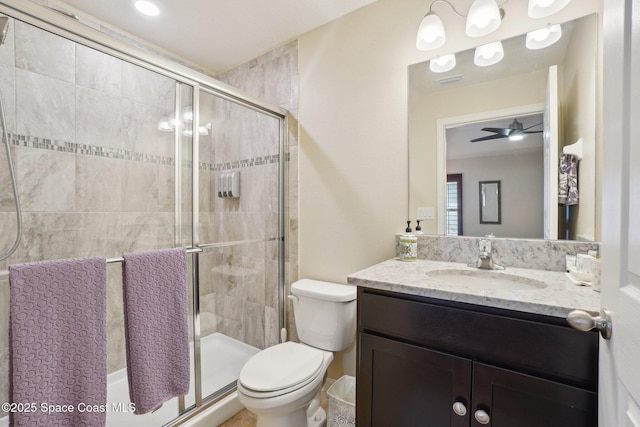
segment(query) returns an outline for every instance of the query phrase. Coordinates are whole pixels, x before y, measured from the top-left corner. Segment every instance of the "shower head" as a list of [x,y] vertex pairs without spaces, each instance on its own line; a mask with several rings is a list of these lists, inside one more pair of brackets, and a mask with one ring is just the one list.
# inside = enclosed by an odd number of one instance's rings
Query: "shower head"
[[7,17],[0,17],[0,33],[1,31],[0,40],[0,46],[4,44],[5,41],[8,33],[9,25],[9,18]]

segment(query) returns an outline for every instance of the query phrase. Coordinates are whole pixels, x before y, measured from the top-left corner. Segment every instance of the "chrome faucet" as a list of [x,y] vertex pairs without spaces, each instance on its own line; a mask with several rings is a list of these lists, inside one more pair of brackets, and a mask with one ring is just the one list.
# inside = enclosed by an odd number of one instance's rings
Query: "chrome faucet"
[[504,266],[500,265],[494,261],[492,253],[492,249],[491,238],[495,236],[492,235],[487,235],[479,240],[479,251],[478,258],[475,262],[471,262],[467,265],[471,267],[476,267],[480,269],[495,270],[503,270],[506,268]]

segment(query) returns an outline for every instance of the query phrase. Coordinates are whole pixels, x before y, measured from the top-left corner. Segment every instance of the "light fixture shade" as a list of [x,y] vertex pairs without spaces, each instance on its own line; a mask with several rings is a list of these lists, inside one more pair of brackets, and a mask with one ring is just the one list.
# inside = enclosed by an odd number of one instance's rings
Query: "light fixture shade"
[[452,70],[456,65],[456,61],[455,54],[447,54],[449,55],[439,56],[430,60],[429,65],[430,70],[435,73],[443,73]]
[[158,124],[158,130],[164,132],[171,132],[173,131],[175,127],[170,125],[169,118],[169,117],[164,116],[166,117],[161,117],[161,118]]
[[475,0],[472,4],[469,11],[466,23],[466,34],[470,37],[480,37],[489,34],[497,29],[501,23],[501,17],[499,8],[495,0]]
[[528,16],[531,18],[543,18],[551,15],[559,11],[569,4],[571,0],[529,0],[528,7]]
[[417,33],[416,46],[419,50],[427,51],[436,49],[444,45],[446,39],[444,26],[441,19],[435,14],[430,12],[422,19]]
[[189,105],[185,107],[184,106],[184,110],[182,114],[183,120],[188,123],[194,122],[193,121],[193,109],[191,105]]
[[495,64],[501,61],[504,56],[504,52],[502,44],[499,40],[496,42],[490,43],[485,45],[479,46],[475,49],[474,59],[474,63],[478,66],[490,66]]
[[531,50],[536,50],[545,48],[557,42],[562,37],[562,30],[560,24],[551,25],[538,30],[527,33],[526,38],[526,47]]

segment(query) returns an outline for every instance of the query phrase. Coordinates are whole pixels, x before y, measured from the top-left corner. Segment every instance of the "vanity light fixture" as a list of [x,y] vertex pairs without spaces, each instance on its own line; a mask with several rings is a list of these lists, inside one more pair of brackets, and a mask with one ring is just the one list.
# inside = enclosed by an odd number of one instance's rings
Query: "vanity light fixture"
[[495,0],[475,0],[472,4],[470,8],[466,22],[466,35],[470,37],[481,37],[491,33],[497,29],[500,26],[502,17],[500,10]]
[[557,42],[561,38],[562,34],[561,26],[558,24],[553,25],[548,25],[548,26],[535,31],[530,32],[526,34],[526,47],[531,50],[536,50],[545,48]]
[[438,56],[434,58],[429,61],[429,68],[432,72],[437,73],[443,73],[452,70],[456,65],[456,61],[455,54],[447,54],[449,55]]
[[446,39],[444,26],[441,19],[434,13],[430,10],[422,20],[417,33],[416,46],[419,50],[427,51],[436,49],[444,45]]
[[543,18],[551,15],[559,11],[569,4],[571,0],[529,0],[528,5],[528,16],[531,18]]
[[150,1],[143,0],[139,0],[134,3],[135,8],[141,13],[147,16],[154,17],[159,15],[160,11],[158,7]]
[[478,66],[484,67],[493,65],[499,62],[503,59],[504,55],[503,45],[500,40],[495,42],[479,46],[475,50],[474,59],[474,63]]
[[[157,129],[162,132],[173,132],[178,127],[182,128],[183,124],[175,119],[173,115],[171,117],[163,116],[160,120]],[[208,123],[203,126],[199,126],[199,135],[203,136],[209,134],[209,131],[212,127],[211,123]],[[188,136],[192,136],[193,133],[191,127],[182,131],[183,135]],[[188,122],[192,122],[190,120],[186,120]]]
[[163,116],[165,117],[161,117],[161,118],[158,125],[158,130],[164,132],[172,132],[175,127],[175,123],[173,127],[170,123],[170,121],[169,117]]
[[466,19],[466,34],[470,37],[480,37],[489,34],[497,29],[500,25],[504,12],[500,7],[505,4],[508,0],[504,2],[499,7],[495,0],[474,0],[467,15],[461,13],[447,0],[433,0],[429,8],[429,10],[420,23],[417,34],[416,43],[416,47],[420,50],[427,51],[436,49],[444,45],[446,38],[444,25],[440,17],[433,12],[433,6],[437,3],[445,3],[449,5],[456,15]]

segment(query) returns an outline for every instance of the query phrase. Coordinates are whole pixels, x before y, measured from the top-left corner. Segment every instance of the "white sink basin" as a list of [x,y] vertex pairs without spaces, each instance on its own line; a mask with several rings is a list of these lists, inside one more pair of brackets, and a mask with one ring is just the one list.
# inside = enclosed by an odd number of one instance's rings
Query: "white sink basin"
[[449,285],[460,286],[471,288],[493,290],[537,290],[545,288],[546,284],[541,281],[513,274],[492,270],[441,269],[437,269],[427,273],[427,277],[435,281]]

